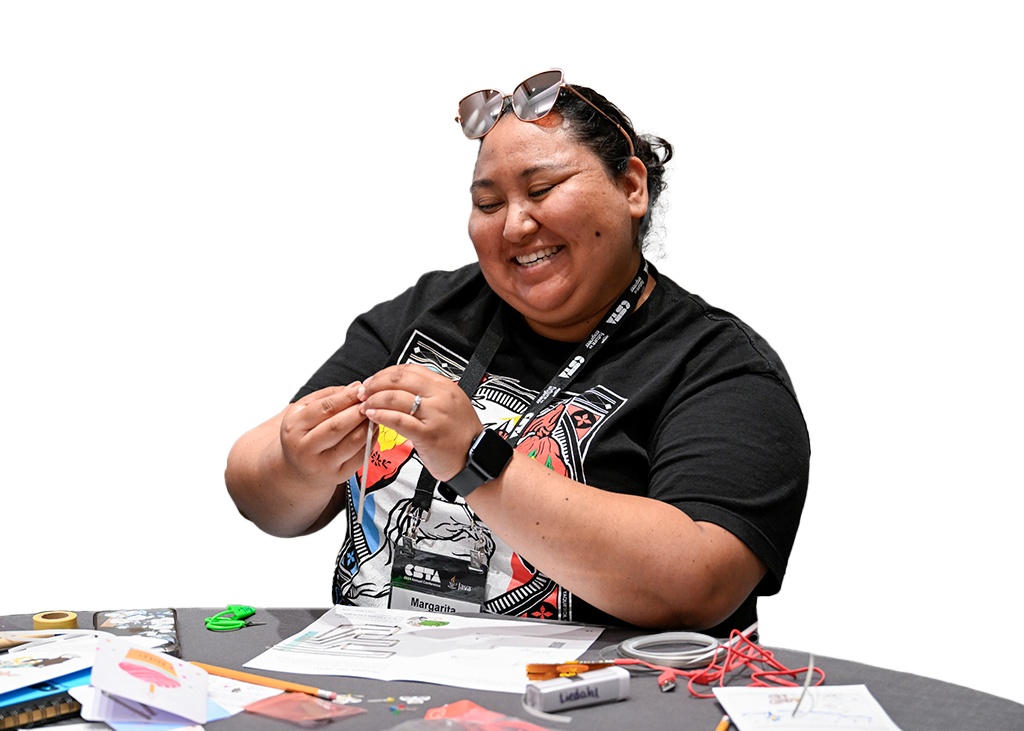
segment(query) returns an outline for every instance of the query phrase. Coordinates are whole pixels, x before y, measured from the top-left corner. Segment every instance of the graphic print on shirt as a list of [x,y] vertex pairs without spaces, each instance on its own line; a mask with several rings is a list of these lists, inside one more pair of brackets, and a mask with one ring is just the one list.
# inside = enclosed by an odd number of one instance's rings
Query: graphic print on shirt
[[[361,472],[350,478],[346,536],[338,556],[333,589],[334,603],[387,607],[392,556],[397,539],[408,530],[409,508],[422,467],[409,442],[392,430],[381,427],[371,454],[362,525],[355,524]],[[599,385],[580,393],[564,392],[529,424],[516,448],[555,472],[585,484],[586,451],[605,421],[626,402],[624,398]],[[484,610],[505,614],[572,621],[572,595],[534,568],[482,525],[489,570]],[[449,503],[435,493],[428,518],[420,526],[417,548],[469,561],[475,543],[470,531],[471,514],[463,499]],[[482,424],[507,437],[538,394],[512,378],[487,373],[472,400]],[[420,364],[457,382],[468,361],[416,330],[397,362]]]

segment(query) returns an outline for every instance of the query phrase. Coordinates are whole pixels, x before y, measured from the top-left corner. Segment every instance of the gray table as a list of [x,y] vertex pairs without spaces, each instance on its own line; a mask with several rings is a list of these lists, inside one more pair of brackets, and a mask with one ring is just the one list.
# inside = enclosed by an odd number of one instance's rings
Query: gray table
[[[262,674],[339,692],[378,698],[428,694],[431,700],[417,709],[396,714],[390,711],[387,703],[363,703],[368,713],[339,720],[329,726],[338,731],[385,731],[406,720],[422,717],[426,709],[468,698],[489,709],[552,728],[663,731],[713,731],[723,712],[714,699],[697,699],[682,686],[669,694],[660,692],[653,677],[634,677],[628,701],[571,710],[572,724],[545,723],[526,714],[517,695],[464,689],[414,682],[385,682],[351,677],[295,675],[256,670]],[[816,657],[816,665],[824,669],[827,685],[865,684],[902,731],[972,730],[985,731],[1024,729],[1024,704],[928,678],[827,657]],[[225,634],[207,631],[202,620],[219,609],[178,609],[183,659],[243,670],[243,664],[270,646],[298,632],[320,617],[327,609],[259,609],[255,619],[268,624]],[[213,731],[297,729],[297,725],[245,713],[206,725]],[[606,629],[587,656],[636,634],[622,629]],[[773,648],[776,658],[788,667],[805,667],[808,653]],[[31,629],[31,615],[0,616],[0,630]],[[92,613],[78,611],[80,626],[91,627]]]

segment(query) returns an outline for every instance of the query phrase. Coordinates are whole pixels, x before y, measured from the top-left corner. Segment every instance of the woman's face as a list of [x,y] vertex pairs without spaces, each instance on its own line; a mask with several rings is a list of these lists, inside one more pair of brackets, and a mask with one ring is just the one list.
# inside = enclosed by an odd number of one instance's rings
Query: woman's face
[[524,316],[531,329],[550,338],[568,341],[583,341],[636,274],[641,254],[633,243],[637,224],[647,209],[646,168],[634,157],[624,177],[616,180],[608,174],[599,158],[565,133],[560,115],[552,114],[535,123],[525,123],[508,114],[482,140],[471,188],[473,207],[469,222],[469,233],[486,280],[496,293]]

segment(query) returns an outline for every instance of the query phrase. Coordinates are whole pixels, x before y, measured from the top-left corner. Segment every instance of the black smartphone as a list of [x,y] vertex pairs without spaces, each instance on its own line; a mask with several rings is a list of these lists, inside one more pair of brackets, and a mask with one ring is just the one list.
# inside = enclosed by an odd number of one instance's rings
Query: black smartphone
[[176,611],[172,608],[156,608],[154,609],[128,609],[104,611],[95,613],[93,623],[95,629],[105,631],[115,635],[148,637],[158,642],[152,649],[180,658],[180,647],[178,637],[178,624]]

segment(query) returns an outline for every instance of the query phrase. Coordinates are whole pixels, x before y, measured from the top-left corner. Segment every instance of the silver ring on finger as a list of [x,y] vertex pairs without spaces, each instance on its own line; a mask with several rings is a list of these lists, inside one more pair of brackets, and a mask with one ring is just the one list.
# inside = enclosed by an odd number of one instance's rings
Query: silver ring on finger
[[413,405],[409,413],[411,416],[416,414],[421,405],[422,401],[422,397],[417,394],[414,400]]

